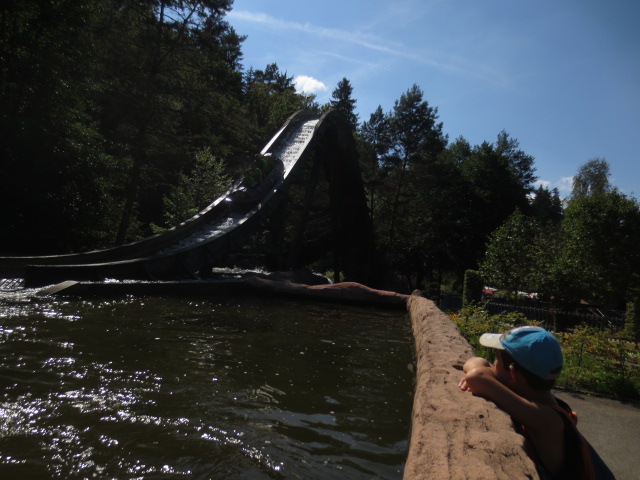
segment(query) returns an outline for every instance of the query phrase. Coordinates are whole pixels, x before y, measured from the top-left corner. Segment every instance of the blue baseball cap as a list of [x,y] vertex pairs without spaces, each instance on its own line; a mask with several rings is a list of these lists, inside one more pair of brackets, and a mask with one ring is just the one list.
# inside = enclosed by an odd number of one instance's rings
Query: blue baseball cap
[[486,333],[482,335],[479,340],[481,345],[491,348],[504,350],[512,357],[515,362],[533,374],[545,380],[557,378],[563,365],[563,359],[561,347],[556,337],[541,327],[527,326],[515,328],[504,334]]

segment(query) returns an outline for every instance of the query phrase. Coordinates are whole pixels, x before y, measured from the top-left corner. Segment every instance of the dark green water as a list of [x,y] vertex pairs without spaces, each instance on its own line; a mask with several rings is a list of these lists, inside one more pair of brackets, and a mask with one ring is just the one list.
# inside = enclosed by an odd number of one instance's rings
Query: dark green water
[[182,479],[272,478],[339,479],[401,478],[409,432],[413,377],[407,366],[412,362],[412,339],[405,313],[322,304],[318,305],[256,298],[213,300],[141,297],[110,301],[73,301],[57,298],[0,301],[0,479]]

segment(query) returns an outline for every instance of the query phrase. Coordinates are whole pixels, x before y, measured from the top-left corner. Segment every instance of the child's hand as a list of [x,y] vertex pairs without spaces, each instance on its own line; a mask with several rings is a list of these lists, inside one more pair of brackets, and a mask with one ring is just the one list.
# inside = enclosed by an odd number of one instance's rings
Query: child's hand
[[471,391],[466,381],[466,376],[460,380],[460,381],[458,385],[461,391]]
[[[485,359],[480,357],[473,357],[466,361],[463,367],[463,371],[465,372],[465,376],[460,380],[458,386],[462,391],[466,391],[473,392],[467,381],[470,375],[470,372],[481,370],[492,369],[492,364]],[[471,372],[471,376],[475,375]],[[492,375],[494,373],[491,371]]]

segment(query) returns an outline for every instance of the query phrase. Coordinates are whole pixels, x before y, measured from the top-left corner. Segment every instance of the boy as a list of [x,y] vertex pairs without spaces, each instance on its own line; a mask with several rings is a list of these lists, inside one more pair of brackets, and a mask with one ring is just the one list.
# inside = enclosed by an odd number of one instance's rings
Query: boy
[[492,365],[483,358],[475,357],[468,360],[463,367],[465,374],[459,384],[460,389],[485,397],[493,402],[512,417],[516,425],[516,429],[525,436],[530,455],[536,464],[541,479],[568,479],[615,478],[575,427],[578,419],[565,403],[554,397],[551,391],[564,363],[560,345],[553,335],[540,327],[527,326],[513,329],[505,334],[484,333],[480,338],[480,345],[496,349],[496,362]]

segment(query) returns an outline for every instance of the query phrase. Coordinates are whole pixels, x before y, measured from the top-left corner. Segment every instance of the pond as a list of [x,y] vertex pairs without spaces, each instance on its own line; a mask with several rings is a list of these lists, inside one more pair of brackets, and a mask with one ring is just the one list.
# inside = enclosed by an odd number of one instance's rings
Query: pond
[[73,300],[55,297],[0,298],[0,478],[40,479],[49,478],[78,479],[82,478],[145,479],[208,478],[401,479],[407,451],[413,388],[411,331],[404,312],[263,298],[177,298],[156,296],[98,300]]

